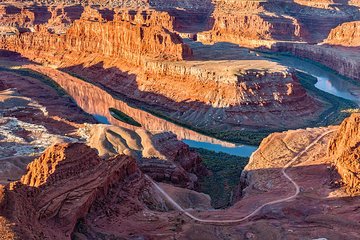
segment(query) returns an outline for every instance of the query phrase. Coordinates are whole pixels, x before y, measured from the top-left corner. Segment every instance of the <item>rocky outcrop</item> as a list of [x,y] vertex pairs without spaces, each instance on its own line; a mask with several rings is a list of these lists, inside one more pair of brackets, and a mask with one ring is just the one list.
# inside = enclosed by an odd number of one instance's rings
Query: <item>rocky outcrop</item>
[[[319,103],[307,95],[296,78],[283,67],[264,61],[250,61],[252,69],[255,64],[262,68],[277,68],[281,71],[263,70],[244,70],[239,74],[238,64],[249,62],[244,60],[230,64],[225,68],[216,63],[211,63],[213,74],[206,74],[206,67],[200,62],[194,66],[193,62],[173,63],[174,67],[167,61],[161,66],[169,66],[158,70],[171,74],[172,70],[179,78],[174,78],[164,75],[141,75],[134,80],[132,75],[127,75],[113,68],[104,70],[101,66],[95,65],[88,68],[76,67],[71,70],[107,88],[123,94],[133,101],[138,99],[137,106],[143,108],[150,103],[150,112],[157,107],[179,121],[185,121],[189,124],[209,130],[209,128],[216,130],[228,129],[232,131],[236,128],[245,125],[250,128],[259,129],[259,125],[274,128],[282,124],[298,125],[297,119],[301,116],[302,120],[311,118],[318,113]],[[27,67],[40,72],[50,77],[66,90],[77,102],[80,106],[88,112],[106,116],[113,124],[124,126],[110,115],[109,108],[114,107],[140,122],[144,128],[151,131],[170,130],[181,138],[198,140],[207,138],[185,129],[139,109],[130,106],[123,101],[116,99],[108,93],[98,87],[75,78],[69,75],[47,67],[28,65]],[[135,84],[139,84],[143,90],[146,86],[147,91],[139,91]],[[177,74],[180,69],[184,76]],[[210,103],[219,107],[209,107]],[[200,103],[206,100],[206,105]],[[191,97],[195,101],[188,101]],[[205,84],[209,88],[205,90]],[[162,94],[169,97],[166,99]],[[198,79],[193,78],[198,75]]]
[[[103,160],[98,157],[95,150],[90,148],[83,144],[59,144],[51,147],[40,157],[29,164],[27,173],[18,181],[6,186],[2,193],[0,205],[1,216],[5,216],[7,220],[17,225],[13,229],[17,236],[21,238],[28,238],[39,237],[55,239],[69,239],[78,219],[86,217],[90,209],[95,210],[100,201],[106,201],[120,197],[125,192],[133,197],[132,204],[128,206],[129,211],[141,211],[143,204],[137,198],[149,191],[139,170],[134,159],[126,156],[118,156]],[[126,190],[126,185],[131,183],[133,190]],[[106,210],[109,205],[103,205],[99,213]]]
[[[316,128],[312,129],[304,129],[292,130],[280,133],[275,133],[271,134],[262,141],[259,147],[251,156],[248,163],[241,174],[240,185],[240,189],[237,195],[246,198],[259,191],[263,193],[270,193],[268,189],[275,188],[277,189],[274,191],[284,191],[280,186],[286,181],[281,172],[283,167],[309,145],[319,136],[325,132],[331,130],[326,128]],[[325,156],[326,151],[324,151],[331,136],[327,135],[324,139],[318,143],[319,148],[309,150],[306,156],[298,156],[303,158],[306,162],[307,157],[311,155],[311,159],[320,159]],[[290,167],[296,168],[295,163]],[[302,164],[300,168],[307,165],[306,164]],[[287,187],[291,187],[291,184],[287,184]]]
[[105,157],[113,156],[119,154],[123,154],[134,157],[137,161],[141,170],[157,181],[167,182],[192,189],[197,186],[197,176],[207,175],[207,171],[203,164],[201,159],[197,153],[189,149],[189,146],[177,139],[176,135],[169,133],[152,134],[140,128],[133,131],[127,128],[104,125],[89,125],[84,129],[80,129],[86,138],[89,146],[98,150],[100,156]]
[[51,34],[46,27],[38,26],[37,32],[33,33],[25,33],[18,36],[3,38],[1,46],[3,48],[20,52],[28,56],[31,54],[48,54],[56,50],[57,54],[69,52],[76,52],[79,54],[88,54],[95,53],[103,57],[115,57],[125,59],[133,64],[138,65],[143,61],[144,56],[153,58],[157,58],[171,60],[180,60],[191,55],[191,49],[184,44],[178,35],[162,28],[162,26],[157,25],[145,26],[146,20],[140,21],[140,23],[134,19],[126,22],[123,14],[113,16],[113,21],[107,21],[105,16],[100,12],[88,7],[83,14],[81,20],[76,20],[64,35]]
[[346,190],[350,193],[360,193],[360,114],[353,114],[341,124],[339,129],[336,135],[330,142],[328,150],[328,156],[333,162],[336,168],[342,179],[342,181],[346,187]]
[[333,28],[342,23],[356,19],[360,19],[360,16],[356,8],[352,6],[346,1],[337,3],[342,7],[337,9],[337,6],[330,1],[317,2],[307,1],[248,1],[216,0],[212,16],[213,20],[212,30],[198,33],[198,39],[205,42],[212,42],[227,41],[247,46],[260,46],[264,44],[268,41],[295,41],[322,42]]
[[360,21],[355,21],[353,22],[348,22],[344,23],[333,29],[331,31],[328,37],[324,42],[324,43],[332,45],[336,45],[348,47],[360,47]]
[[[170,28],[173,20],[170,13],[160,13],[150,10],[139,13],[133,11],[115,10],[117,11],[86,8],[80,20],[76,20],[64,35],[51,34],[40,26],[37,33],[29,33],[2,38],[1,47],[20,52],[35,61],[60,67],[114,91],[137,103],[142,109],[145,105],[149,110],[169,117],[174,121],[193,126],[209,133],[223,131],[239,130],[245,127],[258,130],[259,126],[269,129],[279,129],[286,125],[292,128],[306,125],[320,113],[323,105],[309,96],[289,69],[274,62],[262,58],[251,52],[226,46],[222,49],[206,47],[195,43],[184,44],[179,36],[169,30],[154,24],[159,22]],[[301,123],[293,120],[304,119]],[[234,54],[233,50],[242,52]],[[175,0],[174,5],[180,4]],[[192,52],[189,45],[193,47]]]
[[280,39],[295,39],[300,37],[300,25],[295,19],[276,16],[272,16],[271,14],[265,15],[266,11],[266,7],[263,2],[249,1],[227,1],[221,0],[216,2],[215,9],[212,15],[213,19],[213,26],[210,31],[204,32],[198,34],[198,40],[206,42],[217,42],[226,41],[241,44],[245,44],[250,41]]
[[324,45],[297,44],[288,43],[277,43],[272,46],[272,50],[290,52],[297,56],[310,59],[314,61],[318,62],[336,71],[342,75],[346,76],[353,79],[360,80],[360,50],[358,49],[340,47]]

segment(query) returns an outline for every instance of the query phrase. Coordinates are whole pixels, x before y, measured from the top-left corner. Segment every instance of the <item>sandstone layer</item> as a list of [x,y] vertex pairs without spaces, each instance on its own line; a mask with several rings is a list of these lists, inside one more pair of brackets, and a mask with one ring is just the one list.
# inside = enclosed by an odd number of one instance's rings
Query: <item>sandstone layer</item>
[[295,41],[320,42],[326,38],[331,30],[341,23],[350,21],[360,18],[358,8],[345,1],[334,4],[330,1],[326,1],[313,3],[312,1],[238,1],[226,0],[219,0],[215,2],[214,11],[212,15],[213,19],[213,28],[209,31],[198,34],[200,40],[209,42],[226,41],[251,46],[261,45],[261,41]]
[[324,41],[326,44],[343,46],[348,47],[360,47],[360,21],[356,21],[352,22],[346,22],[331,30],[327,39]]
[[[39,52],[44,54],[53,50],[72,51],[89,54],[94,52],[102,55],[105,57],[116,57],[128,59],[136,65],[141,61],[141,56],[145,56],[164,59],[178,60],[191,55],[191,51],[186,45],[182,44],[181,38],[176,34],[164,31],[161,26],[152,25],[151,28],[143,26],[144,21],[138,22],[119,13],[110,12],[110,16],[104,16],[100,12],[88,7],[82,14],[81,20],[75,21],[65,34],[61,35],[53,34],[44,26],[37,26],[36,34],[26,33],[19,36],[10,37],[4,43],[3,47],[14,50],[18,49],[22,52],[30,51]],[[106,21],[110,19],[111,17],[112,21]],[[39,45],[40,41],[43,44]]]
[[347,48],[339,46],[319,45],[300,44],[284,43],[277,43],[272,46],[272,50],[283,52],[290,52],[295,55],[303,58],[307,58],[320,63],[330,68],[343,75],[356,80],[360,81],[360,72],[359,68],[360,64],[360,49]]
[[348,192],[355,194],[360,192],[360,114],[353,114],[350,118],[346,119],[340,126],[339,130],[336,136],[331,140],[328,151],[329,158],[331,158],[334,162],[334,164],[341,177],[343,182],[346,187]]
[[[28,165],[28,172],[18,181],[5,186],[2,190],[0,207],[1,215],[17,225],[12,228],[19,238],[34,238],[38,237],[56,239],[70,239],[72,231],[80,218],[85,218],[90,209],[94,210],[99,206],[103,206],[98,210],[104,215],[109,212],[102,203],[118,198],[128,198],[131,203],[124,202],[116,207],[112,206],[111,214],[126,214],[132,211],[140,211],[143,207],[142,201],[138,199],[150,192],[151,190],[144,181],[134,159],[124,156],[118,156],[103,160],[97,156],[96,151],[83,144],[59,144],[50,148],[40,157]],[[126,205],[126,212],[118,211]],[[149,204],[152,200],[156,204],[155,199],[148,199]],[[152,194],[147,194],[148,198]]]
[[[136,100],[138,106],[145,106],[157,113],[168,116],[173,120],[209,132],[229,131],[231,127],[253,129],[263,125],[267,129],[282,129],[285,124],[293,128],[305,125],[317,116],[323,104],[308,96],[290,70],[283,66],[240,49],[234,49],[244,55],[233,57],[231,48],[226,50],[223,58],[205,56],[209,53],[217,54],[222,49],[209,48],[189,42],[185,44],[179,36],[173,32],[171,22],[176,21],[171,14],[152,10],[142,11],[134,11],[114,10],[105,11],[86,7],[80,20],[75,20],[64,34],[53,34],[46,24],[37,27],[36,32],[4,37],[1,42],[1,47],[22,53],[30,59],[75,73],[131,100]],[[305,120],[301,123],[296,121],[300,116]],[[162,28],[155,24],[159,22],[163,23]],[[260,69],[253,69],[256,65]]]
[[207,170],[203,165],[200,156],[194,151],[190,150],[186,144],[178,140],[175,134],[169,133],[152,134],[143,129],[138,129],[134,131],[126,128],[106,125],[89,125],[84,129],[78,130],[83,132],[83,136],[87,138],[87,144],[91,147],[97,149],[99,155],[103,157],[114,156],[118,154],[122,154],[134,157],[137,161],[142,172],[151,176],[155,181],[170,182],[179,186],[190,188],[196,187],[198,176],[207,174]]
[[[358,36],[359,32],[358,20],[360,20],[359,7],[359,1],[261,1],[257,2],[251,1],[238,1],[220,0],[215,2],[214,10],[212,15],[213,19],[213,25],[211,30],[197,33],[197,39],[203,42],[212,43],[225,41],[234,43],[251,48],[261,48],[265,47],[273,50],[277,50],[279,45],[283,46],[288,44],[287,50],[297,56],[307,58],[321,63],[348,77],[356,79],[360,79],[358,69],[358,61],[359,49],[353,49],[359,47],[360,41]],[[312,44],[324,44],[332,45],[328,47],[318,46]]]

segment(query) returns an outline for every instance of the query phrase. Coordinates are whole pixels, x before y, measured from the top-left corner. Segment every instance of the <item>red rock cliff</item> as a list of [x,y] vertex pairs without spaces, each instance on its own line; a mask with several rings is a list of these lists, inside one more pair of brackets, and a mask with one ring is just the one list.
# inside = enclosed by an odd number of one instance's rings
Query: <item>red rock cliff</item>
[[269,41],[294,41],[321,42],[328,36],[330,30],[342,23],[359,19],[360,17],[358,10],[347,1],[339,2],[335,5],[332,1],[312,2],[314,1],[281,1],[277,0],[267,1],[254,1],[218,0],[214,0],[214,10],[212,14],[213,22],[212,30],[199,33],[199,39],[206,42],[211,42],[226,41],[251,46],[259,46]]
[[[104,15],[93,9],[88,8],[83,14],[81,19],[75,21],[64,35],[51,34],[45,26],[37,26],[37,32],[21,34],[19,37],[15,36],[4,38],[1,41],[0,47],[5,49],[14,50],[28,55],[32,53],[47,52],[56,51],[56,53],[65,52],[76,52],[84,54],[96,53],[104,57],[114,57],[126,59],[134,64],[138,63],[145,57],[173,60],[181,60],[192,55],[191,49],[183,43],[181,38],[176,34],[169,31],[159,25],[151,24],[161,17],[154,18],[148,17],[141,19],[136,15],[133,17],[128,17],[122,13],[115,14],[112,21],[107,21]],[[171,22],[168,16],[164,20],[170,26],[169,22]]]
[[334,163],[346,187],[348,192],[353,193],[360,193],[360,114],[353,114],[341,124],[340,128],[337,134],[330,142],[328,150],[328,155]]
[[360,47],[360,21],[355,21],[353,22],[348,22],[344,23],[333,29],[331,31],[328,37],[325,41],[325,43],[332,45],[337,45],[349,47]]
[[[51,239],[70,239],[70,235],[79,219],[86,216],[89,210],[94,204],[98,205],[103,201],[111,201],[106,199],[119,198],[109,193],[115,193],[123,196],[130,196],[135,201],[126,208],[132,211],[139,211],[143,205],[135,199],[143,192],[147,192],[144,181],[134,159],[126,156],[117,156],[104,160],[100,159],[95,150],[83,144],[76,143],[74,144],[61,144],[51,147],[40,157],[28,165],[28,172],[22,177],[21,181],[12,183],[3,189],[0,199],[0,215],[17,226],[12,229],[20,239],[30,239],[40,236]],[[132,186],[131,192],[124,193],[124,186],[130,182]],[[102,205],[102,210],[106,209],[109,205]],[[112,207],[116,206],[115,202]]]

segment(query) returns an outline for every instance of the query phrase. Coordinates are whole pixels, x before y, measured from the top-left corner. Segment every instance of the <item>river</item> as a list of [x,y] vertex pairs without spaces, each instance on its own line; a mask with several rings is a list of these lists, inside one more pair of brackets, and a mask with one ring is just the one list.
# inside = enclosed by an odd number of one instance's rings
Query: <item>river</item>
[[317,82],[315,85],[316,88],[323,91],[342,98],[350,100],[356,103],[360,106],[360,83],[357,85],[346,79],[346,77],[342,76],[331,70],[323,66],[314,63],[310,60],[306,60],[291,56],[285,55],[276,55],[275,60],[284,65],[293,68],[297,70],[302,71],[317,78]]
[[257,146],[245,145],[236,144],[220,140],[201,134],[189,129],[180,126],[153,115],[145,111],[131,106],[119,99],[115,98],[106,91],[95,85],[84,81],[69,75],[69,74],[55,70],[49,71],[49,69],[41,66],[36,66],[35,70],[43,73],[47,75],[63,88],[73,99],[77,104],[81,108],[86,112],[94,116],[95,119],[101,123],[106,124],[110,124],[135,130],[137,127],[125,123],[114,118],[108,109],[113,108],[117,109],[134,119],[141,124],[143,128],[154,134],[165,132],[172,132],[177,135],[179,140],[182,140],[191,147],[202,148],[218,152],[223,152],[238,156],[249,157],[257,148]]
[[[55,81],[71,96],[82,109],[92,115],[100,122],[106,124],[110,124],[135,129],[136,127],[131,126],[116,119],[110,114],[109,108],[115,108],[119,110],[138,121],[144,128],[155,134],[157,133],[170,131],[176,134],[180,140],[182,140],[191,147],[202,148],[218,152],[222,152],[238,156],[248,157],[258,148],[255,146],[234,144],[206,136],[172,123],[148,113],[140,109],[135,108],[120,100],[115,98],[99,87],[71,76],[65,73],[59,75],[49,76]],[[360,87],[348,81],[343,77],[319,65],[295,57],[283,55],[276,56],[277,61],[284,65],[307,73],[317,78],[316,87],[321,90],[327,92],[336,96],[351,100],[360,105]]]
[[[342,76],[320,65],[293,56],[281,55],[276,55],[275,61],[277,61],[283,65],[299,70],[316,77],[318,81],[314,86],[323,91],[342,98],[350,100],[356,103],[360,106],[360,86],[352,83]],[[237,156],[249,157],[257,148],[256,146],[246,145],[238,145],[225,142],[195,133],[192,134],[192,138],[183,134],[179,134],[180,126],[177,132],[176,130],[174,134],[178,134],[179,138],[191,147],[198,148],[202,148],[218,152],[222,152]],[[96,119],[101,122],[109,125],[111,121],[102,115],[93,114]],[[184,129],[183,129],[183,131],[189,131]],[[167,129],[170,131],[173,129]]]

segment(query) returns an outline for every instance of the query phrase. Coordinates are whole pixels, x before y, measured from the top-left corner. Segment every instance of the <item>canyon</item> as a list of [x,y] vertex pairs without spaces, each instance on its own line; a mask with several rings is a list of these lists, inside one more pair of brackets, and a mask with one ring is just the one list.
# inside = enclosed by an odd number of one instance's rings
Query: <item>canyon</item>
[[0,0],[0,239],[359,239],[360,147],[360,1],[304,0],[239,1],[233,0],[100,0],[22,1]]
[[[19,52],[31,60],[57,68],[97,84],[116,93],[153,113],[168,116],[172,121],[195,128],[208,134],[221,133],[225,136],[233,133],[235,129],[241,136],[241,128],[251,132],[266,125],[263,131],[284,129],[280,119],[290,128],[303,127],[319,116],[319,112],[328,109],[320,100],[312,98],[303,89],[293,71],[287,67],[242,49],[229,46],[226,55],[234,51],[240,52],[235,57],[231,56],[216,59],[213,54],[222,49],[217,50],[193,43],[185,43],[177,33],[173,31],[176,20],[167,13],[150,10],[124,11],[120,10],[108,11],[86,7],[79,20],[75,20],[64,34],[55,34],[49,30],[52,26],[52,21],[38,27],[38,31],[3,37],[1,45],[3,49]],[[304,120],[300,124],[295,121],[300,117]],[[104,78],[98,83],[100,74]],[[154,23],[161,22],[162,28]]]

